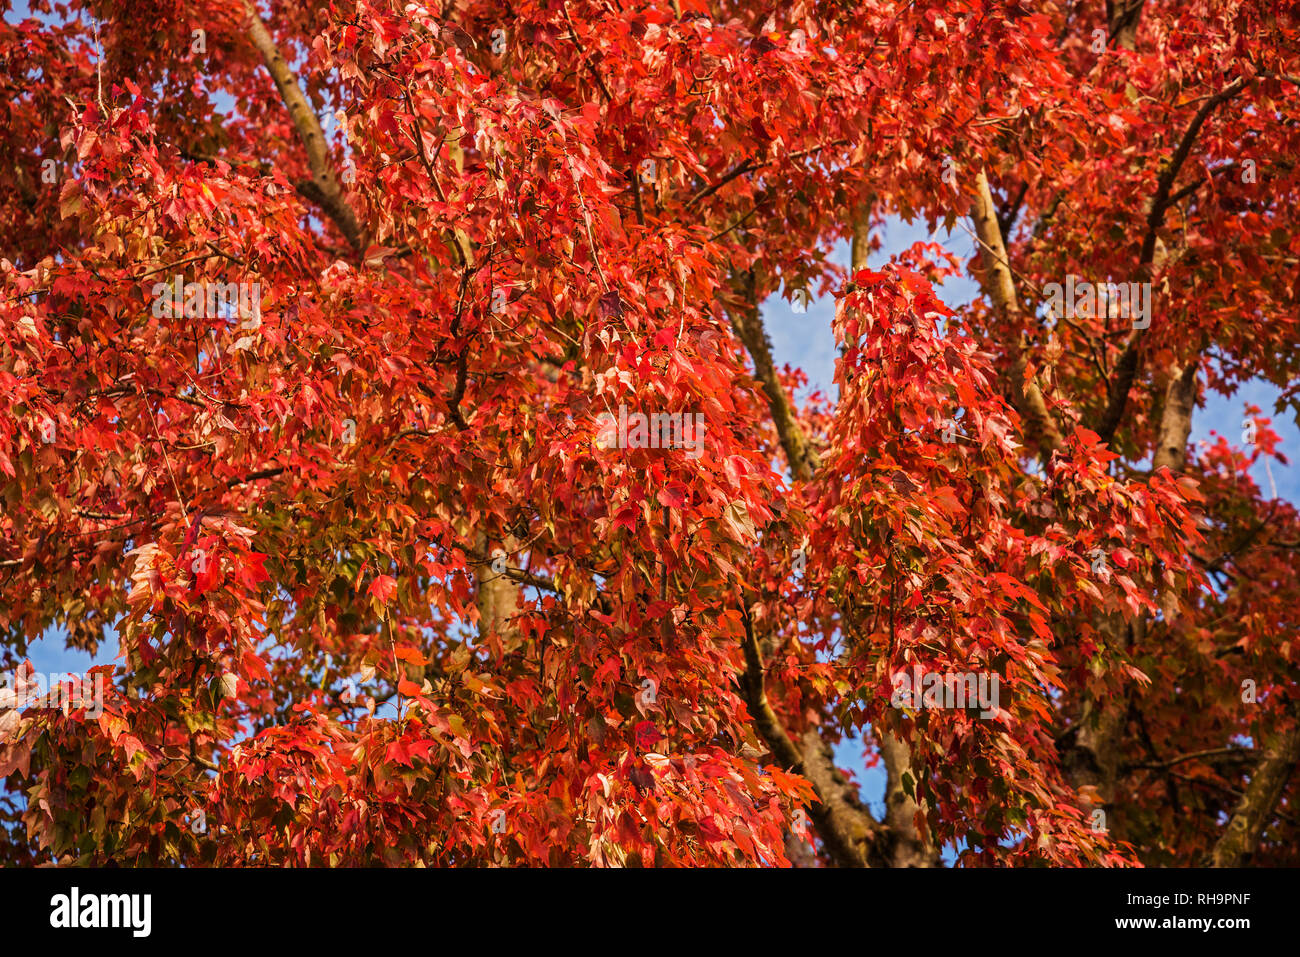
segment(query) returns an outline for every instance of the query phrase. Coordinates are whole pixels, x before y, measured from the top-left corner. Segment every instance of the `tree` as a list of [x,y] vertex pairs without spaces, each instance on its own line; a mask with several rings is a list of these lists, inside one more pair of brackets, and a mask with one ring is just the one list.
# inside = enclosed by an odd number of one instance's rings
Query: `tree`
[[[1251,416],[1248,441],[1189,449],[1192,416],[1205,394],[1263,378],[1299,412],[1295,209],[1300,19],[1273,2],[836,4],[531,2],[146,3],[31,5],[37,16],[3,24],[2,216],[0,618],[7,667],[53,628],[90,650],[115,628],[124,660],[60,695],[0,701],[0,770],[11,792],[6,860],[136,864],[481,864],[934,866],[947,848],[964,864],[1295,864],[1300,521],[1250,480],[1249,465],[1280,454],[1267,418]],[[761,302],[833,293],[837,396],[795,401],[802,374],[773,362]],[[925,243],[867,269],[888,215],[972,230],[979,254],[967,265]],[[886,814],[874,816],[831,748],[858,733],[887,773]],[[982,283],[979,301],[951,311],[931,284],[967,267]],[[830,258],[848,240],[850,270]]]

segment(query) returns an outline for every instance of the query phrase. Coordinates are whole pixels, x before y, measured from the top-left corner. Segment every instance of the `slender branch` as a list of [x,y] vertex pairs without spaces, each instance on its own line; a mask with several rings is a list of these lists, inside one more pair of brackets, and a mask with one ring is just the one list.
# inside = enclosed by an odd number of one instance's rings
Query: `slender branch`
[[[407,109],[412,119],[413,133],[418,156],[441,200],[446,205],[447,199],[437,173],[425,151],[423,140],[423,130],[410,96],[409,85],[403,83],[403,94]],[[458,263],[462,270],[467,269],[472,261],[472,256],[467,247],[468,238],[463,243],[460,229],[452,232],[453,248],[457,255]]]
[[[489,578],[484,574],[482,584],[489,583],[504,578],[521,585],[526,585],[564,597],[566,593],[553,579],[524,569],[507,565],[495,578]],[[479,566],[490,566],[493,559],[473,548],[466,550],[466,554],[472,559],[471,565]],[[612,613],[612,605],[608,596],[601,592],[597,592],[595,603],[605,614]]]
[[752,160],[748,160],[735,167],[716,182],[697,193],[689,199],[685,205],[687,209],[711,195],[715,193],[728,183],[740,176],[757,168],[759,164]]
[[613,99],[601,75],[593,63],[587,59],[587,53],[582,44],[573,21],[569,13],[567,1],[562,6],[563,13],[570,29],[570,36],[578,50],[579,56],[593,75],[599,88],[607,103],[612,103]]
[[274,467],[257,471],[239,479],[233,479],[228,482],[228,487],[234,488],[240,485],[246,484],[263,479],[274,477],[283,473],[286,469],[282,467]]
[[1124,771],[1144,769],[1153,770],[1160,770],[1172,767],[1187,761],[1215,758],[1226,758],[1230,760],[1248,760],[1255,756],[1259,753],[1253,748],[1228,747],[1209,749],[1185,754],[1166,761],[1138,763],[1125,766]]
[[1157,187],[1147,215],[1147,232],[1144,238],[1139,262],[1140,266],[1149,266],[1153,261],[1158,231],[1162,224],[1167,209],[1172,205],[1171,192],[1174,183],[1189,155],[1199,132],[1211,113],[1222,103],[1236,95],[1245,86],[1245,77],[1240,77],[1220,92],[1208,98],[1189,124],[1173,156],[1162,172],[1157,182]]
[[778,761],[810,782],[820,799],[810,807],[808,812],[832,859],[841,867],[865,867],[886,865],[881,838],[885,831],[862,803],[856,790],[835,765],[833,753],[815,728],[808,729],[797,744],[791,739],[767,699],[764,687],[764,666],[750,617],[742,600],[740,609],[745,629],[745,638],[742,646],[746,662],[746,670],[742,678],[746,701],[757,728]]
[[[1172,157],[1158,178],[1156,190],[1148,209],[1147,224],[1139,258],[1139,269],[1149,276],[1153,266],[1160,266],[1156,261],[1158,232],[1163,224],[1166,211],[1176,200],[1171,194],[1174,183],[1189,156],[1196,138],[1209,116],[1218,105],[1233,97],[1245,87],[1245,77],[1239,77],[1220,92],[1209,97],[1192,119]],[[1139,364],[1139,353],[1144,330],[1134,330],[1129,336],[1109,388],[1107,405],[1095,430],[1103,442],[1110,444],[1124,416],[1128,398]]]
[[[685,208],[688,209],[709,196],[715,193],[728,183],[738,177],[768,164],[774,160],[759,161],[754,159],[749,159],[735,167],[716,182],[698,192],[686,202]],[[849,142],[842,139],[792,152],[785,158],[795,159]]]

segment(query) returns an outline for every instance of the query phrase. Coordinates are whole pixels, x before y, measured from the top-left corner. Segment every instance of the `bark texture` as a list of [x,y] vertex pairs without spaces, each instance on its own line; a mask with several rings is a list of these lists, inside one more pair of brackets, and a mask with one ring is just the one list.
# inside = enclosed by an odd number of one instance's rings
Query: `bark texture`
[[1212,851],[1210,864],[1215,867],[1237,867],[1249,864],[1265,828],[1272,818],[1282,791],[1300,759],[1300,725],[1287,732],[1273,736],[1265,746],[1263,755],[1224,832]]

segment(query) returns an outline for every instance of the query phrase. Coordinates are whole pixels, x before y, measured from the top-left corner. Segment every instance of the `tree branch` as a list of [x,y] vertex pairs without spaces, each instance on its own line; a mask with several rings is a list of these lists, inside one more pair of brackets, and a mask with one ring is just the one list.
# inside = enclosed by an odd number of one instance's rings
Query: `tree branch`
[[[1237,867],[1245,865],[1254,853],[1265,827],[1271,819],[1283,789],[1300,759],[1300,724],[1286,732],[1273,736],[1266,745],[1256,769],[1223,834],[1212,850],[1210,864],[1214,867]],[[1290,717],[1296,718],[1296,707],[1292,705]]]
[[1106,5],[1110,40],[1123,49],[1134,51],[1136,46],[1136,36],[1145,0],[1107,0]]
[[[981,169],[976,176],[975,199],[971,214],[979,241],[983,272],[982,283],[1000,317],[1013,326],[1020,312],[1004,241],[986,174]],[[1063,443],[1062,436],[1049,410],[1036,377],[1027,377],[1027,360],[1022,347],[1015,350],[1011,373],[1013,399],[1029,433],[1038,444],[1041,457],[1046,458]]]
[[755,274],[751,268],[741,276],[743,303],[733,323],[755,366],[755,373],[762,385],[778,435],[794,478],[805,481],[810,479],[820,463],[818,454],[804,434],[794,415],[790,402],[776,374],[770,350],[770,343],[763,325],[757,299]]
[[[1147,215],[1147,230],[1144,236],[1139,259],[1139,270],[1147,278],[1163,264],[1157,260],[1158,231],[1163,224],[1165,213],[1175,201],[1171,196],[1174,183],[1189,155],[1197,135],[1210,115],[1217,106],[1236,95],[1245,86],[1245,77],[1240,77],[1220,92],[1208,98],[1190,123],[1172,157],[1161,173]],[[1138,368],[1139,350],[1144,330],[1133,330],[1129,336],[1108,391],[1107,405],[1095,430],[1104,443],[1110,444],[1124,415],[1129,394]]]
[[1124,766],[1125,771],[1144,769],[1151,770],[1161,770],[1172,767],[1187,761],[1221,758],[1233,761],[1248,760],[1257,755],[1257,751],[1251,748],[1231,747],[1210,749],[1185,754],[1166,761],[1138,763]]
[[251,0],[243,0],[249,38],[260,54],[285,104],[306,152],[313,179],[298,185],[298,192],[318,204],[336,224],[354,251],[360,253],[365,247],[362,231],[354,212],[346,201],[329,161],[323,132],[317,117],[305,98],[290,68],[279,52]]
[[806,778],[812,785],[821,801],[809,807],[809,814],[831,857],[841,867],[888,866],[881,852],[883,830],[863,804],[856,790],[835,765],[833,753],[815,727],[808,729],[797,743],[792,740],[766,698],[764,683],[764,666],[750,617],[742,602],[741,611],[746,633],[743,646],[747,669],[742,679],[746,700],[757,728],[777,760],[789,770]]

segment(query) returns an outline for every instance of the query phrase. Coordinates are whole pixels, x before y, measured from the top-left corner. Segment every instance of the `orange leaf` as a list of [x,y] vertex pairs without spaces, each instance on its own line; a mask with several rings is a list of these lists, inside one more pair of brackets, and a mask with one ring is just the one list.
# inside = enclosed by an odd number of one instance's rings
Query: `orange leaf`
[[428,664],[426,660],[418,650],[411,646],[403,645],[396,647],[394,654],[397,659],[406,661],[413,664],[421,666]]

